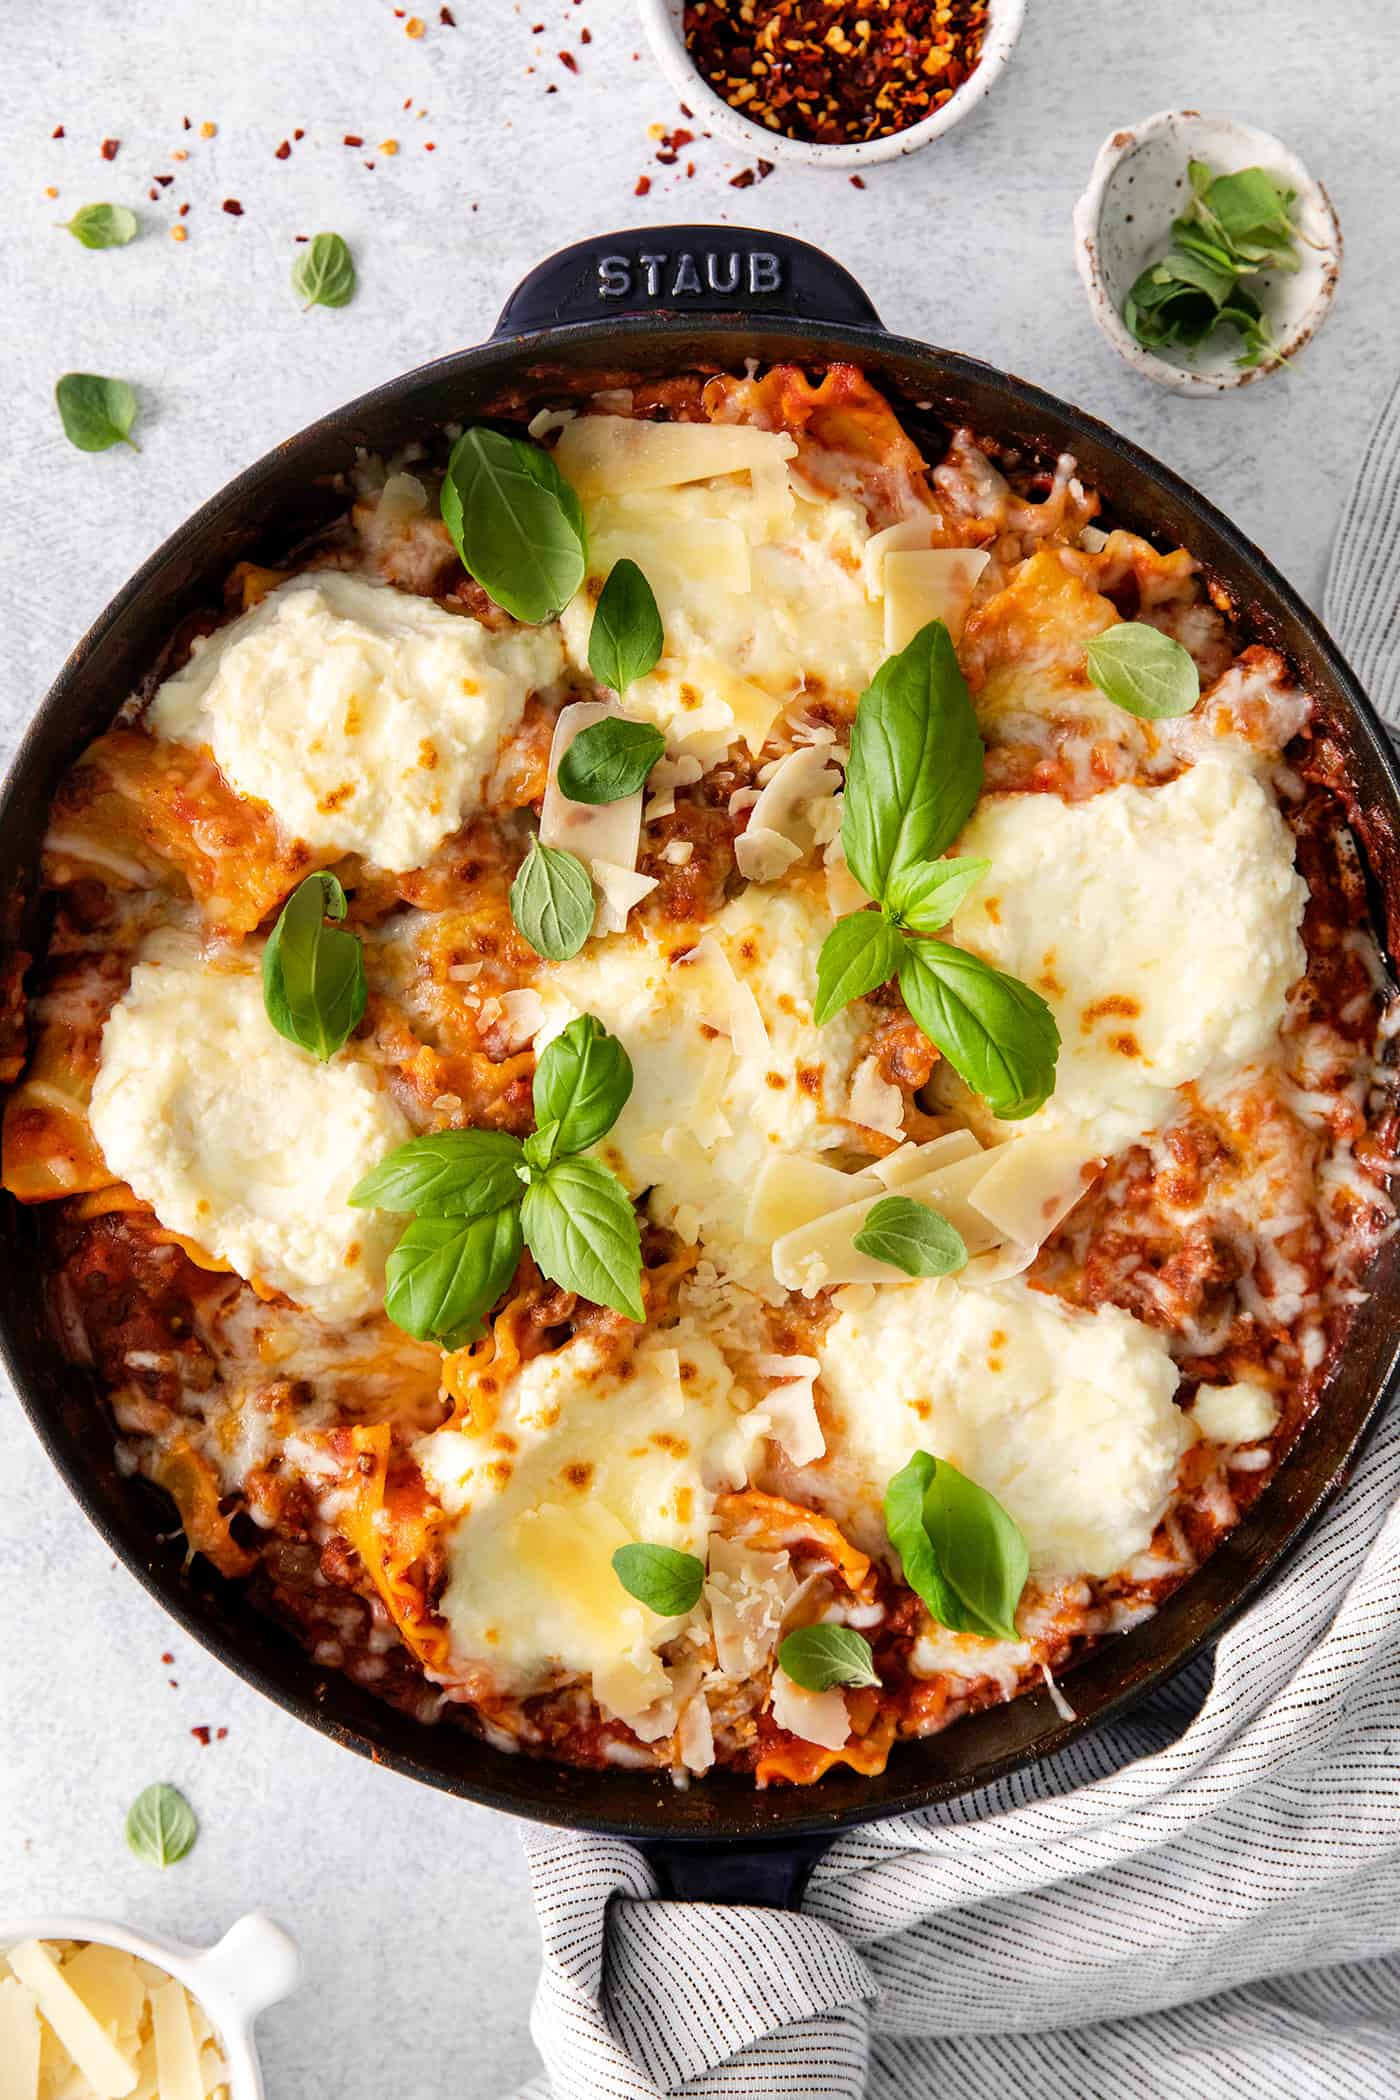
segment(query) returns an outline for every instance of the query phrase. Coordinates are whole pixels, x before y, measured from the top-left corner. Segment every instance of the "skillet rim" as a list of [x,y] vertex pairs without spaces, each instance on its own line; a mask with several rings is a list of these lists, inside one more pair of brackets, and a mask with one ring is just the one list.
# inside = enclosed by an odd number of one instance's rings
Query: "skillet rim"
[[[425,1741],[448,1740],[464,1759],[484,1751],[474,1737],[407,1721],[376,1701],[363,1729],[339,1719],[318,1704],[315,1667],[299,1648],[266,1662],[256,1640],[215,1622],[207,1593],[132,1546],[98,1495],[95,1473],[72,1456],[49,1407],[22,1376],[18,1310],[7,1269],[0,1283],[0,1354],[21,1405],[60,1476],[106,1544],[182,1628],[263,1695],[342,1746],[433,1787],[536,1822],[679,1845],[833,1836],[839,1830],[967,1795],[1054,1755],[1137,1705],[1219,1638],[1275,1576],[1343,1486],[1400,1379],[1399,1285],[1388,1297],[1393,1340],[1333,1468],[1291,1515],[1277,1490],[1322,1416],[1305,1425],[1260,1503],[1276,1517],[1250,1571],[1211,1612],[1206,1626],[1134,1672],[1135,1632],[1107,1639],[1091,1655],[1127,1664],[1124,1682],[1070,1722],[1056,1721],[1047,1693],[1030,1693],[987,1714],[1046,1715],[1031,1741],[985,1759],[965,1778],[903,1776],[935,1755],[940,1736],[897,1745],[894,1779],[860,1782],[838,1771],[812,1788],[756,1791],[749,1780],[709,1777],[687,1795],[677,1795],[668,1777],[611,1769],[600,1773],[487,1751],[498,1778],[443,1770],[404,1746],[375,1741],[372,1723],[381,1712]],[[1099,419],[1013,373],[878,327],[779,314],[716,313],[698,317],[655,310],[495,336],[382,383],[305,427],[238,473],[163,541],[115,595],[70,654],[20,739],[0,791],[0,842],[7,839],[31,773],[46,765],[44,738],[82,688],[90,660],[172,561],[193,543],[211,542],[198,572],[214,578],[230,557],[217,541],[223,516],[269,485],[284,497],[304,458],[332,444],[353,455],[354,426],[452,381],[541,363],[614,362],[629,344],[671,345],[676,367],[694,363],[697,337],[724,337],[730,362],[767,342],[814,363],[847,356],[878,371],[899,362],[920,367],[934,396],[945,382],[996,395],[1002,409],[1042,430],[1057,426],[1109,456],[1140,493],[1171,500],[1226,549],[1231,567],[1218,572],[1232,591],[1247,587],[1251,611],[1302,629],[1317,659],[1341,721],[1387,792],[1381,827],[1400,832],[1400,764],[1355,676],[1317,617],[1256,545],[1181,477]],[[1142,1630],[1156,1628],[1258,1520],[1252,1513]],[[1115,495],[1097,468],[1091,477],[1111,512]],[[975,1714],[956,1724],[960,1735],[988,1716]],[[824,1808],[838,1790],[849,1798]]]

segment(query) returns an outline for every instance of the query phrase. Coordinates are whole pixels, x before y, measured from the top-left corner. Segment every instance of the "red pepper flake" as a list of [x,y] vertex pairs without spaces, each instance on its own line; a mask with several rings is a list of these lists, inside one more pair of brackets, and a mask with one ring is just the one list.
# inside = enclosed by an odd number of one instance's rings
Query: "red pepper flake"
[[696,172],[696,164],[693,160],[686,164],[685,173],[688,178],[693,178]]
[[310,237],[303,235],[298,235],[294,237],[295,244],[306,244]]
[[439,9],[439,21],[442,26],[449,27],[457,27],[455,17],[449,7],[444,6]]
[[679,157],[675,152],[662,149],[656,153],[656,160],[663,165],[669,166],[675,165]]
[[550,83],[545,90],[546,95],[554,95],[559,92],[557,84]]
[[566,50],[561,50],[558,54],[560,62],[569,71],[577,76],[579,69],[577,60],[572,53]]
[[860,142],[895,134],[923,121],[950,100],[980,64],[987,27],[988,0],[840,0],[685,0],[683,19],[687,47],[701,77],[732,107],[761,127],[816,143]]
[[669,136],[667,143],[670,147],[679,149],[693,142],[694,134],[689,130],[682,128],[677,128]]
[[644,197],[651,191],[651,179],[647,174],[643,174],[638,177],[634,190],[634,194],[639,197]]
[[740,189],[746,189],[754,185],[756,178],[753,168],[746,168],[739,171],[734,177],[730,178],[730,186]]
[[169,1666],[173,1665],[174,1661],[173,1653],[167,1652],[163,1652],[160,1658],[162,1664]]
[[852,175],[850,178],[851,185],[861,190],[865,190],[866,184],[864,178],[858,175]]
[[178,216],[183,218],[188,214],[190,207],[189,202],[182,202],[178,208]]
[[191,1728],[190,1733],[202,1746],[208,1746],[211,1738],[211,1728],[207,1725],[199,1725]]
[[364,142],[363,136],[355,134],[345,134],[342,142],[346,147],[359,148],[363,146]]
[[760,158],[756,161],[755,168],[757,180],[764,180],[773,172],[776,163]]
[[191,121],[186,115],[182,120],[183,129],[188,132],[191,128]]
[[54,128],[51,137],[55,139],[61,139],[66,136],[65,127],[61,124]]
[[236,217],[243,215],[243,208],[240,201],[235,198],[228,198],[223,201],[222,208],[226,214]]
[[686,105],[682,102],[679,106],[682,114],[688,121],[694,121],[694,112]]
[[376,164],[374,161],[366,159],[362,164],[370,171],[374,171]]
[[224,1741],[228,1735],[228,1731],[227,1727],[219,1727],[216,1731],[216,1741]]
[[542,35],[546,25],[542,22],[532,25],[531,29],[531,33],[535,35]]
[[108,162],[114,161],[120,148],[120,140],[113,138],[106,138],[101,143],[101,157]]
[[586,26],[581,26],[580,31],[580,40],[581,44],[586,46],[591,44],[592,38],[590,29]]
[[435,143],[430,141],[424,141],[424,150],[428,152],[435,152]]
[[173,184],[175,178],[167,174],[155,174],[154,179],[155,183],[161,188],[166,188]]
[[305,135],[303,128],[295,128],[293,134],[293,140],[297,142],[301,141]]
[[426,25],[422,18],[414,16],[409,18],[405,25],[405,33],[410,39],[415,40],[421,39],[425,35]]
[[169,1688],[178,1688],[178,1681],[172,1677],[167,1680]]
[[291,153],[291,142],[285,138],[275,150],[274,157],[281,161],[287,160]]

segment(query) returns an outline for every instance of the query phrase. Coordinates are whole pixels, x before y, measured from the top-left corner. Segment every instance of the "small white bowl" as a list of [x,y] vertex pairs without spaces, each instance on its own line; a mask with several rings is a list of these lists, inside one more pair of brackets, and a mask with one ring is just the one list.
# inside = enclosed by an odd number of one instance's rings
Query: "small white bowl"
[[640,0],[642,17],[654,55],[679,98],[706,127],[756,157],[842,170],[860,169],[914,152],[955,126],[983,99],[1004,69],[1022,27],[1026,0],[990,0],[982,54],[976,69],[950,99],[929,117],[899,132],[865,142],[826,144],[791,138],[741,115],[703,80],[686,47],[683,24],[684,0]]
[[1313,336],[1329,309],[1340,272],[1343,240],[1330,199],[1295,154],[1270,134],[1234,120],[1185,110],[1163,112],[1112,133],[1099,150],[1089,183],[1073,212],[1076,258],[1095,322],[1124,361],[1155,383],[1184,393],[1217,394],[1245,385],[1282,365],[1237,368],[1238,338],[1223,329],[1188,362],[1161,356],[1138,343],[1122,318],[1123,299],[1142,270],[1167,250],[1171,225],[1190,198],[1188,161],[1201,159],[1221,174],[1261,165],[1298,194],[1294,210],[1300,267],[1296,274],[1266,273],[1249,280],[1285,356],[1292,358]]
[[201,2005],[220,2041],[227,2066],[231,2100],[264,2100],[264,2087],[253,2039],[253,2026],[258,2014],[296,1990],[301,1974],[301,1957],[293,1939],[266,1914],[254,1911],[237,1920],[214,1947],[197,1948],[178,1941],[154,1938],[106,1920],[47,1916],[17,1920],[0,1917],[0,1951],[30,1939],[93,1942],[113,1946],[156,1965],[178,1980]]

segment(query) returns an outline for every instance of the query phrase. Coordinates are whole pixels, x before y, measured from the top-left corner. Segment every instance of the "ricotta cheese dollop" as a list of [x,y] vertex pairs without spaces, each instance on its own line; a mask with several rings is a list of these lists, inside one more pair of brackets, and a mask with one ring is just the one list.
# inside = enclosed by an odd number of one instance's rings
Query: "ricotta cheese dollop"
[[562,650],[557,626],[492,631],[470,616],[448,613],[432,601],[338,571],[317,571],[296,577],[200,645],[187,665],[162,684],[151,702],[148,724],[159,735],[211,748],[222,772],[239,793],[269,805],[287,833],[322,853],[356,853],[389,870],[420,867],[479,801],[501,744],[518,723],[530,692],[551,686],[562,671]]
[[463,1671],[480,1670],[498,1692],[526,1694],[556,1674],[590,1675],[600,1704],[630,1720],[667,1695],[670,1681],[656,1649],[678,1633],[685,1621],[661,1617],[626,1592],[611,1565],[613,1552],[633,1542],[660,1545],[704,1557],[716,1491],[743,1483],[762,1432],[742,1425],[751,1397],[735,1384],[720,1352],[688,1323],[642,1333],[631,1361],[620,1365],[587,1333],[522,1365],[507,1384],[489,1430],[466,1420],[418,1439],[414,1455],[448,1515],[449,1582],[439,1606],[451,1627],[454,1664]]
[[978,1289],[949,1278],[874,1289],[843,1310],[818,1346],[822,1390],[835,1424],[827,1444],[838,1455],[810,1481],[823,1500],[847,1504],[845,1515],[858,1536],[882,1540],[881,1500],[889,1480],[919,1448],[950,1462],[998,1498],[1021,1527],[1037,1575],[1114,1574],[1147,1546],[1175,1485],[1179,1459],[1195,1433],[1172,1399],[1179,1378],[1164,1336],[1109,1304],[1083,1314],[1017,1280]]
[[1170,1118],[1174,1088],[1237,1068],[1271,1047],[1284,1017],[1287,993],[1307,965],[1299,930],[1308,889],[1294,866],[1293,838],[1268,787],[1248,767],[1207,759],[1162,787],[1121,786],[1073,803],[1048,792],[986,796],[959,840],[958,852],[990,858],[992,870],[953,922],[954,940],[1043,993],[1055,1014],[1062,1038],[1054,1094],[1037,1120],[1087,1126],[1091,1151],[1114,1151]]
[[327,1320],[351,1319],[376,1310],[382,1302],[385,1260],[402,1221],[347,1205],[348,1192],[367,1170],[410,1134],[408,1124],[368,1067],[342,1052],[325,1066],[275,1032],[266,1016],[257,960],[204,960],[194,945],[169,936],[148,948],[106,1023],[90,1109],[92,1128],[109,1170],[152,1207],[163,1226],[191,1240],[248,1280],[279,1291]]

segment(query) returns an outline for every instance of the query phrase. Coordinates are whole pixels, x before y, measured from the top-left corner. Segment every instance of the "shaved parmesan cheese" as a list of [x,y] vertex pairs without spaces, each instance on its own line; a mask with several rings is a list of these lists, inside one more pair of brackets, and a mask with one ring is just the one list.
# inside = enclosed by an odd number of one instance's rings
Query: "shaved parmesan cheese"
[[[824,1287],[852,1283],[905,1283],[902,1273],[854,1248],[854,1240],[879,1196],[869,1197],[793,1231],[774,1243],[772,1251],[773,1276],[785,1287],[811,1296]],[[999,1235],[977,1211],[968,1197],[985,1169],[982,1153],[949,1163],[900,1186],[900,1194],[935,1209],[959,1231],[971,1255],[998,1244]]]
[[705,1597],[710,1613],[718,1667],[723,1675],[741,1683],[765,1665],[773,1650],[798,1587],[786,1551],[770,1554],[717,1535],[711,1538]]
[[986,1154],[986,1168],[972,1194],[978,1211],[1008,1240],[1038,1245],[1077,1202],[1085,1187],[1084,1166],[1095,1155],[1084,1135],[1074,1132],[1028,1132]]
[[838,827],[836,835],[831,838],[823,853],[828,908],[833,918],[839,918],[863,909],[871,900],[849,869]]
[[[120,2100],[136,2086],[136,2065],[124,2056],[66,1978],[46,1944],[31,1939],[9,1950],[7,1959],[13,1972],[33,1995],[40,2012],[100,2100]],[[191,2100],[203,2100],[202,2084]]]
[[190,2018],[189,2001],[182,1985],[172,1977],[151,1991],[152,2028],[154,2037],[160,2100],[204,2100],[204,2082],[200,2070],[199,2053]]
[[899,1088],[881,1077],[877,1058],[872,1055],[864,1059],[853,1074],[849,1100],[849,1113],[852,1121],[887,1135],[902,1135],[905,1100]]
[[97,2019],[121,2045],[126,2044],[134,2050],[139,2042],[142,2015],[147,1994],[134,1956],[120,1949],[93,1941],[79,1948],[63,1962],[63,1974]]
[[830,801],[841,786],[842,774],[830,761],[830,748],[811,746],[794,749],[775,764],[754,804],[747,829],[735,842],[735,858],[740,873],[753,882],[773,881],[816,844],[816,832],[809,812],[811,804]]
[[850,1174],[809,1156],[779,1154],[764,1161],[752,1192],[746,1222],[747,1236],[766,1245],[833,1211],[845,1207],[865,1195],[876,1196],[880,1191],[867,1174]]
[[660,423],[625,417],[584,415],[562,429],[554,457],[560,472],[585,502],[600,495],[643,492],[737,473],[779,469],[786,481],[786,462],[796,456],[798,447],[791,437],[740,424]]
[[545,1023],[546,1007],[541,995],[531,986],[502,993],[482,1002],[478,1015],[481,1025],[486,1028],[501,1027],[506,1035],[508,1049],[512,1052],[527,1045]]
[[563,794],[558,784],[558,771],[564,755],[577,735],[605,719],[627,719],[612,702],[574,702],[562,709],[555,726],[549,759],[548,780],[541,811],[539,834],[541,844],[571,851],[586,863],[599,861],[620,869],[635,870],[640,836],[643,794],[641,789],[614,802],[594,805],[575,802]]
[[677,963],[676,968],[697,973],[693,993],[702,1003],[703,1018],[719,1032],[730,1037],[736,1057],[761,1063],[769,1058],[770,1046],[767,1031],[753,990],[737,976],[722,945],[712,935],[706,935]]
[[682,1710],[676,1733],[677,1746],[685,1769],[697,1776],[702,1776],[711,1769],[715,1761],[714,1737],[709,1705],[703,1693],[696,1693]]
[[991,557],[978,549],[927,549],[917,550],[890,550],[883,559],[885,647],[890,654],[902,650],[927,623],[942,619],[955,643],[961,637],[978,580]]
[[32,1992],[14,1975],[0,1980],[0,2064],[3,2068],[4,2092],[15,2100],[38,2100],[41,2038],[36,2001]]
[[816,1410],[812,1381],[820,1366],[812,1361],[812,1368],[804,1375],[775,1386],[765,1396],[755,1414],[766,1418],[769,1434],[781,1447],[789,1461],[795,1466],[805,1466],[822,1458],[826,1450],[826,1441]]
[[849,1719],[844,1694],[837,1688],[817,1693],[805,1690],[788,1677],[785,1671],[778,1669],[773,1674],[771,1697],[773,1717],[778,1726],[803,1740],[830,1750],[843,1749],[849,1734]]
[[982,1149],[974,1135],[967,1130],[954,1130],[921,1145],[906,1144],[883,1159],[872,1163],[869,1171],[888,1189],[893,1190],[910,1181],[919,1179],[936,1168],[952,1164],[979,1153]]
[[658,886],[658,878],[642,876],[632,868],[617,866],[603,860],[595,859],[590,862],[591,874],[600,893],[600,906],[596,930],[599,934],[620,933],[625,930],[627,917],[632,908]]
[[644,811],[644,821],[650,823],[661,817],[675,813],[675,788],[694,784],[702,778],[702,768],[698,759],[689,753],[675,758],[662,757],[653,768],[646,783],[648,796]]

